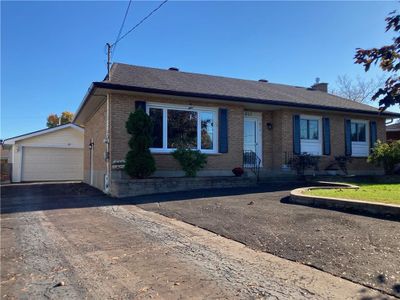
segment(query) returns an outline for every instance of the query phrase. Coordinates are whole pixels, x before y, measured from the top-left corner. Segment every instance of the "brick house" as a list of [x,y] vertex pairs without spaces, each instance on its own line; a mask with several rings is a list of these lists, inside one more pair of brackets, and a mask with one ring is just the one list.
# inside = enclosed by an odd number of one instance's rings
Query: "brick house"
[[388,141],[390,140],[395,141],[400,140],[400,121],[399,123],[391,124],[386,126],[386,137]]
[[366,163],[370,147],[378,139],[385,141],[385,119],[400,116],[391,112],[380,113],[376,108],[338,97],[327,93],[327,83],[318,83],[309,88],[269,83],[265,80],[254,81],[182,72],[175,68],[166,70],[113,63],[109,76],[100,82],[93,82],[76,113],[74,122],[85,127],[84,181],[104,191],[112,191],[114,172],[112,162],[123,160],[128,150],[128,135],[124,126],[129,114],[140,106],[148,113],[154,122],[153,144],[151,150],[156,161],[157,172],[153,176],[179,176],[183,174],[179,165],[170,154],[179,137],[185,136],[187,142],[208,155],[208,163],[198,176],[217,176],[232,175],[231,171],[234,167],[243,166],[243,151],[256,153],[261,162],[261,176],[274,176],[284,173],[289,159],[292,155],[307,152],[321,157],[320,167],[322,171],[338,155],[350,155],[354,158],[349,168],[352,173],[361,174],[381,173],[383,171]]

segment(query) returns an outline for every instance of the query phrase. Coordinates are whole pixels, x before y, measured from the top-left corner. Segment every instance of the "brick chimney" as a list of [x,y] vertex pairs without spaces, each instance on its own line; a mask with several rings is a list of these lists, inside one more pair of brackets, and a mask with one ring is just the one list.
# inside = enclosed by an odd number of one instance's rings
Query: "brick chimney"
[[328,83],[320,83],[318,82],[314,84],[311,87],[312,89],[327,93],[328,91]]

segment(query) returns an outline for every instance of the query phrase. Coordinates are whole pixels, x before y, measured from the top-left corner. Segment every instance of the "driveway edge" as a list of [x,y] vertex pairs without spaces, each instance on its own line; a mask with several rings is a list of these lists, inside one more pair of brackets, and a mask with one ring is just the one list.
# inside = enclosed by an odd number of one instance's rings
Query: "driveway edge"
[[400,205],[371,202],[359,200],[354,200],[339,198],[334,198],[304,194],[304,192],[315,189],[335,189],[339,188],[346,189],[358,189],[359,187],[355,185],[343,183],[320,182],[318,183],[327,184],[327,186],[319,186],[300,188],[295,189],[291,191],[289,202],[304,205],[327,209],[338,210],[343,210],[347,212],[352,212],[377,216],[388,216],[392,217],[396,220],[400,220]]

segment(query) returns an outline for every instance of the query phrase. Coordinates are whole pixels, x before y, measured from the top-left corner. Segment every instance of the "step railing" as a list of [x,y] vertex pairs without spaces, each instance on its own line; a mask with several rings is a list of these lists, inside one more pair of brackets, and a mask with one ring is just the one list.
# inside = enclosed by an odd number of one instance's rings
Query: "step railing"
[[250,169],[256,176],[257,180],[257,183],[259,180],[259,176],[260,170],[261,160],[254,151],[250,150],[244,150],[243,153],[243,167],[246,168]]

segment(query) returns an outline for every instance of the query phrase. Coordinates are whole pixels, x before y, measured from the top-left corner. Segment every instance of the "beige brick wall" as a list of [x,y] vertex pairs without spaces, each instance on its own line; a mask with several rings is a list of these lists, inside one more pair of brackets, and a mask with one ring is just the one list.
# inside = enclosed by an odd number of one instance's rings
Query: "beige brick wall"
[[126,121],[128,120],[129,114],[135,110],[135,97],[118,94],[110,94],[110,108],[111,122],[110,127],[111,145],[111,162],[115,160],[120,160],[125,159],[126,154],[129,150],[128,143],[130,137],[125,127]]
[[[217,104],[204,101],[179,100],[172,97],[157,97],[146,95],[136,96],[114,93],[110,97],[110,113],[111,117],[110,130],[110,155],[111,161],[124,159],[129,148],[128,144],[129,136],[126,131],[125,124],[130,112],[134,112],[135,101],[140,101],[212,107],[222,107],[228,109],[229,135],[229,152],[225,154],[208,155],[208,163],[204,170],[211,173],[225,172],[229,175],[231,169],[242,164],[243,130],[244,107],[239,104]],[[291,156],[293,152],[292,119],[293,114],[302,114],[317,115],[330,118],[331,126],[331,156],[322,156],[320,168],[322,170],[333,160],[335,156],[344,154],[344,119],[350,117],[343,114],[328,112],[324,113],[312,111],[305,111],[286,109],[262,112],[263,152],[263,167],[267,170],[279,172],[285,160],[285,151]],[[103,141],[105,134],[106,106],[105,102],[86,124],[85,129],[85,141],[84,168],[85,182],[89,182],[89,152],[88,147],[90,138],[94,138],[94,186],[103,189],[106,166],[104,159],[105,145]],[[169,171],[173,173],[181,169],[176,160],[169,154],[154,154],[158,171]],[[360,171],[371,170],[380,171],[380,168],[376,168],[366,163],[366,158],[354,158],[353,163],[349,165],[349,170]],[[352,117],[356,118],[377,121],[378,129],[378,138],[385,141],[385,133],[384,118],[370,117]],[[273,123],[273,130],[267,130],[266,123]]]
[[[292,117],[296,114],[303,114],[321,116],[330,118],[331,136],[331,155],[321,157],[320,169],[322,170],[326,167],[333,161],[335,156],[344,155],[345,151],[344,130],[344,120],[348,118],[367,120],[375,120],[377,123],[378,139],[384,141],[386,140],[385,131],[385,119],[378,117],[347,115],[338,113],[326,112],[324,113],[312,111],[287,110],[282,110],[274,111],[272,114],[273,123],[274,127],[272,135],[273,150],[272,153],[272,169],[278,172],[285,160],[285,151],[291,155],[293,152],[293,134]],[[367,163],[365,158],[353,158],[352,163],[347,167],[354,172],[362,174],[369,171],[378,172],[382,170],[381,168],[377,168]],[[268,131],[264,131],[264,143],[271,138]],[[263,156],[267,155],[265,152]]]
[[105,125],[106,117],[106,103],[104,103],[91,118],[85,125],[84,144],[84,182],[90,184],[90,158],[89,143],[92,138],[94,143],[93,154],[93,185],[98,188],[102,190],[104,189],[104,176],[106,172],[106,163],[104,159],[104,154],[106,150],[106,147],[104,143],[104,139],[106,134],[106,129]]
[[[230,170],[237,166],[242,166],[243,122],[244,111],[242,106],[238,105],[223,105],[211,104],[208,102],[195,102],[188,100],[179,100],[172,98],[159,98],[148,96],[134,96],[119,94],[111,94],[111,135],[112,139],[111,146],[111,160],[117,160],[124,159],[129,149],[128,144],[129,136],[126,131],[125,124],[130,112],[134,112],[135,101],[143,101],[150,102],[165,103],[211,107],[219,107],[228,109],[229,139],[229,152],[226,154],[210,154],[208,157],[208,162],[203,171],[223,171]],[[158,171],[174,171],[181,170],[178,162],[169,154],[154,154],[156,165]]]

